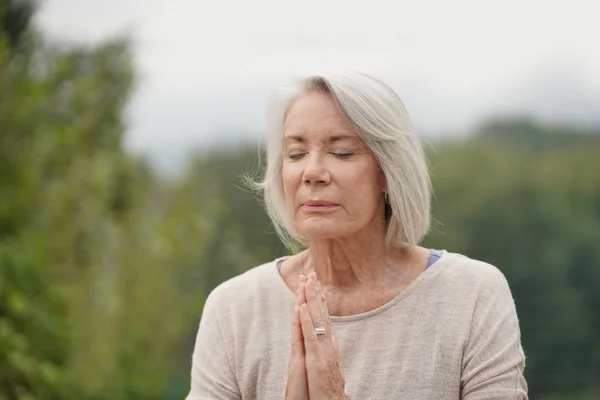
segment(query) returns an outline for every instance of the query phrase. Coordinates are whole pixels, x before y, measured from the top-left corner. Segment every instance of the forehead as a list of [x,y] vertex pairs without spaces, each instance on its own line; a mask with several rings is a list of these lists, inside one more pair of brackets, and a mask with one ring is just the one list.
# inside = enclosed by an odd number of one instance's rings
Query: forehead
[[300,95],[291,105],[286,114],[284,124],[284,136],[286,141],[300,141],[318,139],[330,141],[359,140],[353,128],[340,110],[330,94],[323,92],[309,92]]

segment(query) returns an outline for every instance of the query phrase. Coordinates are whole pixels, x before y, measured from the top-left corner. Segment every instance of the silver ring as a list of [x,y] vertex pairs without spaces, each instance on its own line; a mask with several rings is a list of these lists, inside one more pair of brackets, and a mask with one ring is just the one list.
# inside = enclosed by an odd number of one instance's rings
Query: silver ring
[[321,335],[325,335],[326,333],[326,332],[325,328],[321,327],[316,327],[318,328],[315,328],[314,332],[317,336]]

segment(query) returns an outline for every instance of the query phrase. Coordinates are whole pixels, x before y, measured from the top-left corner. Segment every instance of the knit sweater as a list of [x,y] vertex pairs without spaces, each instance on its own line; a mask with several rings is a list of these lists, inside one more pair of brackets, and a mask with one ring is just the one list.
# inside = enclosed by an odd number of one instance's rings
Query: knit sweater
[[[495,266],[457,254],[444,251],[439,259],[391,301],[373,310],[356,315],[331,317],[332,333],[338,337],[347,393],[351,400],[387,399],[418,400],[518,400],[527,399],[527,386],[523,374],[525,358],[520,339],[520,329],[514,302],[505,277]],[[284,399],[290,350],[291,326],[295,296],[278,273],[275,260],[256,267],[219,285],[208,296],[201,319],[192,358],[191,387],[187,400]]]

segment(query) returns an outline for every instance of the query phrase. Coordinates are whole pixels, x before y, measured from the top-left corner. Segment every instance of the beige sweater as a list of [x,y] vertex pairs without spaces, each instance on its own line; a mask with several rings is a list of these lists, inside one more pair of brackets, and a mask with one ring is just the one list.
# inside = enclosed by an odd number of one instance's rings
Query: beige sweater
[[[505,276],[494,266],[453,253],[443,252],[442,257],[418,277],[413,283],[387,304],[368,312],[353,316],[331,317],[333,333],[339,338],[347,395],[353,400],[383,399],[420,400],[505,400],[527,399],[527,386],[523,376],[525,357],[521,346],[519,325],[513,299]],[[262,399],[284,400],[290,349],[290,329],[295,297],[277,272],[276,260],[252,269],[218,286],[208,297],[200,323],[192,362],[191,387],[187,400]]]

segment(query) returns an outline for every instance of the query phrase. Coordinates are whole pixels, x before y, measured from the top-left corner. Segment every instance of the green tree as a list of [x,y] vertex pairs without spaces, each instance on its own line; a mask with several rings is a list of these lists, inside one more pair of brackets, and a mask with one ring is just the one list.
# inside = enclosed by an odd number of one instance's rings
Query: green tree
[[198,209],[186,185],[161,183],[143,161],[128,154],[122,144],[125,127],[122,114],[133,88],[134,78],[129,42],[121,38],[92,47],[58,46],[43,40],[33,27],[13,23],[21,2],[3,3],[2,11],[12,13],[8,30],[4,30],[0,39],[0,179],[3,194],[0,198],[0,270],[2,274],[0,321],[0,357],[6,361],[0,369],[0,398],[25,400],[37,398],[144,399],[161,398],[181,360],[181,349],[190,332],[190,321],[198,319],[205,293],[187,284],[198,271],[206,231],[205,209]]
[[245,181],[246,176],[255,176],[261,173],[258,147],[249,145],[240,149],[215,149],[210,154],[198,155],[192,159],[185,179],[196,189],[197,193],[207,193],[212,206],[211,231],[203,258],[199,262],[203,267],[205,292],[210,290],[225,280],[248,269],[288,253],[277,237],[275,230],[262,205],[260,194],[251,191]]
[[572,396],[583,388],[597,389],[599,341],[597,291],[600,257],[596,244],[600,238],[600,228],[597,204],[600,184],[600,145],[590,146],[591,140],[560,139],[564,146],[541,145],[536,148],[530,147],[531,139],[525,135],[522,139],[527,144],[520,148],[513,132],[505,142],[500,136],[492,142],[487,138],[462,145],[448,143],[431,156],[436,197],[434,215],[437,221],[426,242],[428,246],[446,248],[495,264],[505,273],[511,285],[520,317],[524,346],[528,357],[526,374],[533,397],[555,393]]

